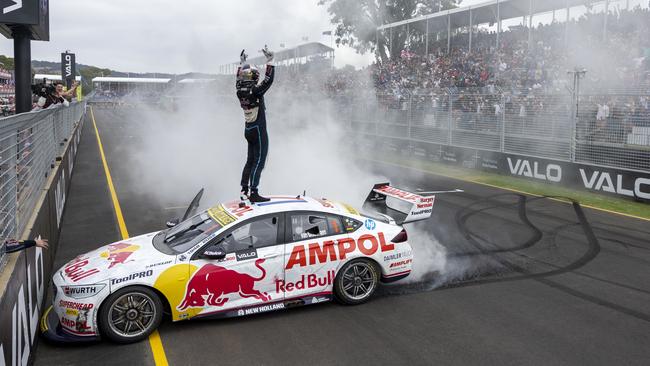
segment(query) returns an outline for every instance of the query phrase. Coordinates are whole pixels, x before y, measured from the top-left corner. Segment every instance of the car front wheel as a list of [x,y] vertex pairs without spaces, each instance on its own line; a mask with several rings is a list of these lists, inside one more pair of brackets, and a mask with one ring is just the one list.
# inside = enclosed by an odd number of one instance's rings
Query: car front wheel
[[362,258],[350,261],[343,266],[336,277],[334,289],[336,297],[339,301],[345,304],[352,305],[359,304],[367,301],[375,291],[379,282],[379,271],[376,265],[372,261]]
[[103,334],[112,341],[119,343],[133,343],[144,339],[150,335],[159,325],[162,319],[163,305],[158,295],[152,290],[148,288],[139,286],[133,286],[121,289],[110,295],[108,297],[100,309],[99,318],[99,326]]

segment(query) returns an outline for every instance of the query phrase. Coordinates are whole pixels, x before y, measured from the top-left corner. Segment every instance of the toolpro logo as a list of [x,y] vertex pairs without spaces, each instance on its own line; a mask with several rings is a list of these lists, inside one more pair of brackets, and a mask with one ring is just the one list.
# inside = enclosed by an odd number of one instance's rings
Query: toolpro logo
[[219,266],[211,264],[206,264],[197,271],[193,275],[188,282],[183,301],[177,306],[177,310],[182,311],[190,307],[223,306],[230,298],[225,295],[232,294],[237,294],[243,298],[252,297],[267,303],[271,298],[267,293],[263,293],[254,288],[255,283],[265,278],[266,270],[260,265],[266,260],[262,259],[257,259],[254,264],[261,272],[260,276],[254,277],[246,273],[242,273]]
[[100,253],[100,257],[105,258],[110,262],[108,269],[113,267],[118,264],[122,264],[126,262],[129,257],[136,251],[141,247],[139,246],[126,243],[117,243],[108,245],[108,250],[104,251]]

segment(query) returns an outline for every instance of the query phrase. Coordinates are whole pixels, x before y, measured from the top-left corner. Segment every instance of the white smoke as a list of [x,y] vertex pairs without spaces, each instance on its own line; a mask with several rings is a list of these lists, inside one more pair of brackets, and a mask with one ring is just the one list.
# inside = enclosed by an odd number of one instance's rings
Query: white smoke
[[[131,159],[132,180],[137,180],[140,194],[156,202],[162,207],[183,208],[201,187],[206,189],[201,204],[202,208],[238,198],[240,177],[246,154],[243,113],[234,92],[234,79],[230,93],[216,98],[199,92],[177,101],[177,110],[140,109],[124,115],[132,117],[128,128],[141,130],[130,133],[143,138],[133,147],[137,151]],[[269,151],[266,166],[261,175],[260,194],[298,195],[305,190],[309,196],[347,202],[359,208],[372,185],[390,179],[372,173],[346,137],[347,131],[342,121],[337,119],[335,107],[326,97],[295,100],[294,94],[286,93],[279,84],[272,86],[267,95],[267,124],[269,135]],[[443,284],[461,270],[447,260],[447,250],[428,232],[414,225],[407,229],[414,252],[413,272],[404,282],[426,283],[426,288],[434,288]]]

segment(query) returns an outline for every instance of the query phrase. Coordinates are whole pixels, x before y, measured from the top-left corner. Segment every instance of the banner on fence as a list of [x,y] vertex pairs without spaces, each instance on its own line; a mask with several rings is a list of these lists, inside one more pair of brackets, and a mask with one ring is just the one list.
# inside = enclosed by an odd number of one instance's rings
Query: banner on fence
[[382,138],[378,143],[388,152],[411,156],[421,159],[439,162],[471,169],[476,169],[542,182],[558,185],[645,202],[650,202],[650,173],[619,168],[605,167],[515,154],[481,150],[470,148],[388,138]]

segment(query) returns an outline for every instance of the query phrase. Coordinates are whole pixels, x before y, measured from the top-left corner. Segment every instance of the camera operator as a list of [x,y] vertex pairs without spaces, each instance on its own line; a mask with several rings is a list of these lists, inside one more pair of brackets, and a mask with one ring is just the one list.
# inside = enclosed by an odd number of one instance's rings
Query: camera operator
[[43,109],[50,107],[52,105],[61,103],[67,107],[69,104],[69,100],[74,94],[78,85],[79,84],[75,81],[69,91],[63,91],[63,85],[61,82],[57,82],[52,85],[41,84],[32,86],[34,93],[39,96],[37,106]]

